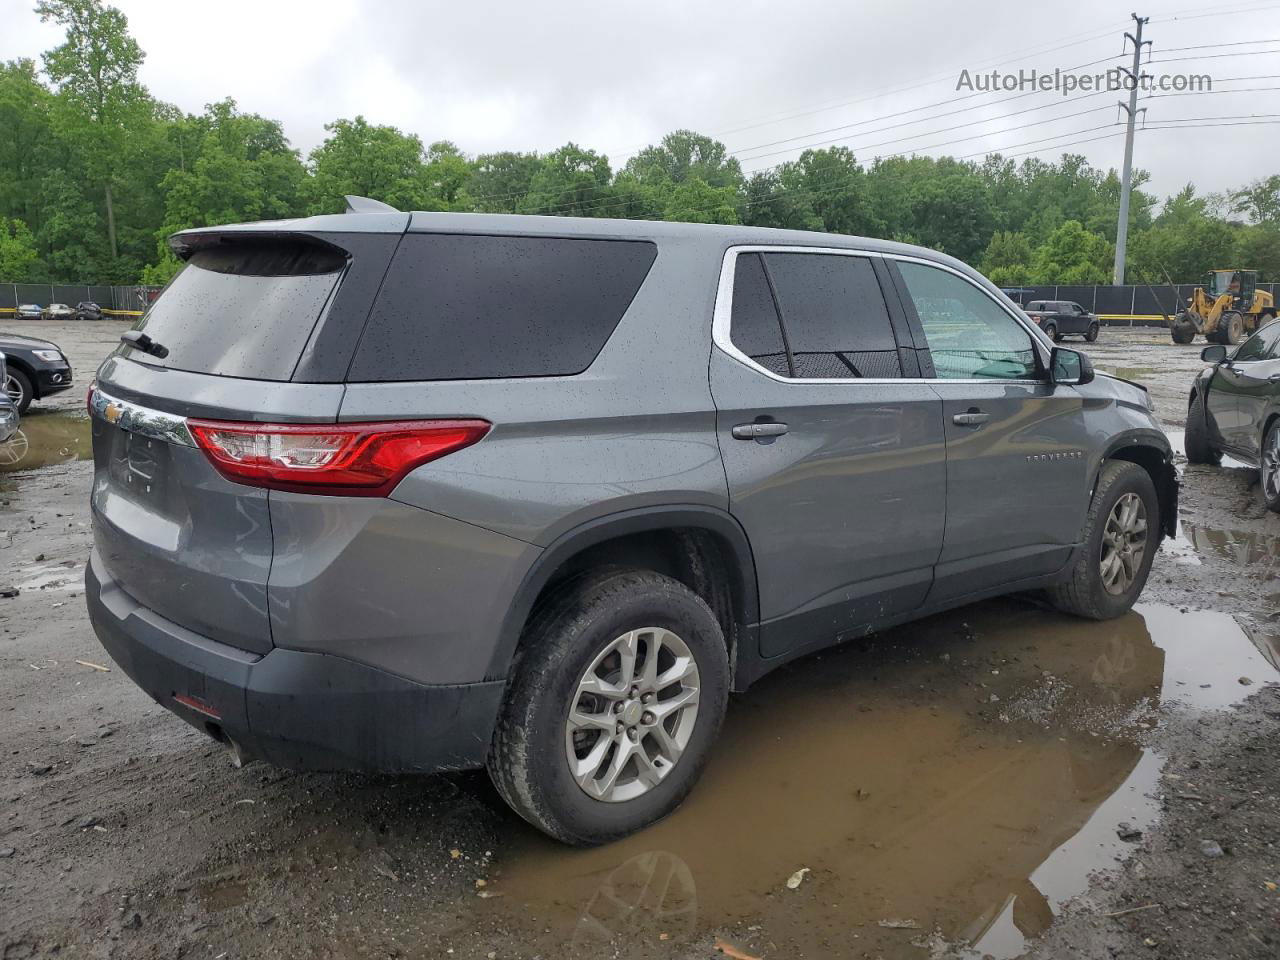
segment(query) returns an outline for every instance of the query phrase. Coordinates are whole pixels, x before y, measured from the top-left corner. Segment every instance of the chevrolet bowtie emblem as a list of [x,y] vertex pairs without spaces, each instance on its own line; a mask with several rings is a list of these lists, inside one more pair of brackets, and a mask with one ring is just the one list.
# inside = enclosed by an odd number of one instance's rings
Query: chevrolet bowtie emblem
[[107,404],[103,410],[104,419],[111,424],[117,424],[124,412],[124,406],[118,403],[113,401]]

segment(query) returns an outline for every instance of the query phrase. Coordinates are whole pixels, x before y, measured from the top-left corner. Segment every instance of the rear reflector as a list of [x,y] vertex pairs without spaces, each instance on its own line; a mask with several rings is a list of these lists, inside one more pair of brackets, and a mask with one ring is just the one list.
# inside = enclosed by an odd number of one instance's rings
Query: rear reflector
[[217,720],[221,719],[219,712],[211,706],[202,701],[192,696],[174,693],[173,697],[174,701],[204,716]]
[[199,420],[186,421],[194,440],[226,479],[253,486],[314,494],[358,496],[386,496],[410,470],[479,441],[492,426],[484,420],[441,420],[329,424],[262,424]]

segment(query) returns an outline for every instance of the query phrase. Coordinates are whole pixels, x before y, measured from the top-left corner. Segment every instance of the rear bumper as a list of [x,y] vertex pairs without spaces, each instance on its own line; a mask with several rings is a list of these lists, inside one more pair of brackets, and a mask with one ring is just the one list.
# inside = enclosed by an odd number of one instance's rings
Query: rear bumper
[[484,763],[503,692],[504,680],[458,685],[424,685],[335,656],[280,649],[261,656],[194,634],[137,603],[105,575],[95,552],[86,568],[86,597],[91,622],[105,649],[122,670],[160,704],[211,736],[230,741],[242,756],[294,769],[426,772],[477,767]]

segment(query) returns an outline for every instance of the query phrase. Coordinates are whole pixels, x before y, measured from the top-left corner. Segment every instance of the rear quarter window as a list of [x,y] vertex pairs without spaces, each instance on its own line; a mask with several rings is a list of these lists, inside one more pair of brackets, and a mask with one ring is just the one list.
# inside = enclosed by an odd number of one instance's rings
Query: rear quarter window
[[427,234],[407,234],[400,244],[356,352],[347,380],[354,382],[478,379],[574,375],[590,366],[626,312],[657,256],[656,245],[647,241],[586,240],[562,238]]

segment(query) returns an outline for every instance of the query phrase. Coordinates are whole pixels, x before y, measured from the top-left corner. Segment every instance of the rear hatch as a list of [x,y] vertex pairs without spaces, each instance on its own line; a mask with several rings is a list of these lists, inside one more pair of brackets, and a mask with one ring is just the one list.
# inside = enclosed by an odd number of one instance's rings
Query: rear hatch
[[272,647],[266,590],[273,549],[267,490],[234,483],[220,474],[194,442],[186,418],[232,421],[335,422],[343,393],[341,382],[373,294],[404,226],[393,216],[380,234],[200,233],[182,235],[176,244],[187,263],[135,328],[150,349],[124,344],[101,365],[91,402],[95,474],[92,495],[95,542],[101,571],[141,604],[189,630],[262,654]]

